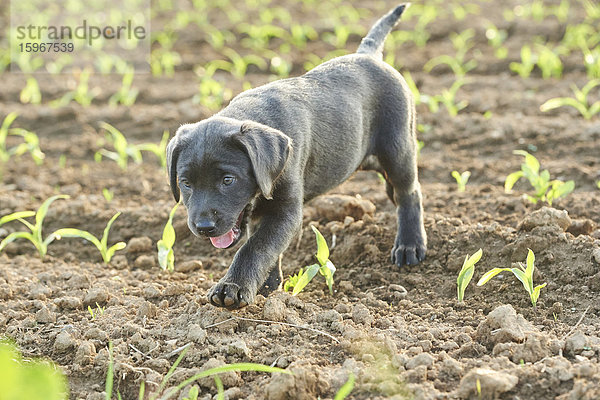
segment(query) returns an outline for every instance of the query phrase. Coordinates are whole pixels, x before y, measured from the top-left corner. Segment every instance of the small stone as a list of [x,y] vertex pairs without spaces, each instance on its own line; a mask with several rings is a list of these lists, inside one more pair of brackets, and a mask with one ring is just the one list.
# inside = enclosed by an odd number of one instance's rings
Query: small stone
[[175,270],[179,272],[186,273],[201,269],[202,269],[203,265],[202,261],[198,260],[189,260],[191,261],[187,261],[180,263],[176,263],[175,266]]
[[157,313],[157,307],[153,304],[147,301],[144,301],[140,306],[137,312],[137,317],[138,319],[142,319],[147,318],[147,319],[155,317]]
[[596,223],[589,219],[584,219],[582,220],[572,220],[571,224],[567,230],[567,231],[575,236],[584,235],[590,235],[597,227]]
[[75,297],[70,296],[66,296],[54,300],[54,302],[59,308],[66,309],[76,309],[81,307],[82,303],[80,299]]
[[265,303],[263,310],[263,316],[266,320],[277,321],[285,321],[287,310],[286,306],[283,301],[276,297],[268,297]]
[[434,360],[433,356],[432,356],[428,353],[422,353],[420,354],[415,356],[410,359],[406,362],[405,367],[410,370],[422,365],[426,367],[430,367],[433,364]]
[[237,339],[228,344],[227,349],[227,353],[230,355],[234,355],[242,357],[250,357],[250,351],[246,344],[244,340],[240,339]]
[[143,255],[139,255],[134,262],[134,267],[142,269],[154,269],[157,267],[157,263],[156,258],[154,255],[149,255],[145,254]]
[[131,254],[132,253],[138,253],[149,252],[153,250],[153,243],[151,238],[145,236],[143,237],[135,237],[129,240],[128,245],[127,243],[126,251]]
[[90,341],[83,341],[79,346],[76,352],[74,360],[74,364],[83,365],[87,365],[92,363],[96,355],[96,350],[94,344]]
[[346,217],[349,216],[356,220],[360,220],[366,215],[373,215],[376,209],[375,205],[371,201],[353,196],[338,194],[320,196],[312,200],[308,209],[304,212],[310,220],[316,220],[323,219],[329,221],[346,221]]
[[102,342],[107,342],[109,338],[107,333],[104,331],[96,327],[93,327],[84,332],[84,336],[86,339],[95,340]]
[[153,299],[161,297],[164,294],[158,288],[152,285],[147,285],[143,290],[143,296],[147,299]]
[[[495,398],[499,398],[501,394],[511,390],[517,385],[519,378],[504,372],[481,368],[475,368],[467,373],[461,380],[458,388],[457,393],[460,398],[477,398],[481,397],[490,399]],[[478,387],[477,382],[479,382],[479,387],[481,390],[481,396],[478,396]]]
[[319,313],[318,315],[317,313],[317,321],[320,322],[330,323],[338,321],[338,322],[343,320],[342,315],[341,317],[340,313],[333,309],[331,309]]
[[192,324],[187,328],[188,332],[186,336],[188,340],[194,342],[198,344],[202,344],[206,341],[207,335],[207,334],[206,330],[202,329],[198,324]]
[[537,210],[527,215],[518,225],[518,230],[529,231],[536,227],[541,226],[556,225],[563,231],[567,230],[572,222],[566,210],[559,210],[548,207],[543,207],[539,210]]
[[93,306],[97,304],[95,303],[101,304],[105,304],[109,300],[110,296],[108,290],[104,287],[98,287],[94,288],[91,288],[87,293],[83,301],[84,306]]
[[577,331],[565,340],[565,350],[567,354],[574,355],[579,354],[583,351],[586,346],[588,341],[586,336],[580,331]]
[[363,324],[367,326],[371,326],[372,321],[373,323],[373,318],[368,308],[360,303],[353,307],[352,318],[355,323],[359,324]]
[[54,345],[54,350],[58,353],[63,353],[69,351],[75,347],[76,342],[69,332],[63,331],[57,335]]
[[537,329],[521,315],[517,313],[511,305],[504,305],[498,307],[489,313],[485,320],[480,323],[477,329],[477,338],[482,342],[488,345],[490,348],[497,343],[513,342],[524,342],[526,332],[537,332]]
[[51,311],[44,305],[41,309],[36,312],[35,318],[38,323],[55,323],[56,321],[56,314]]
[[600,265],[600,248],[594,248],[592,251],[592,259],[596,264]]

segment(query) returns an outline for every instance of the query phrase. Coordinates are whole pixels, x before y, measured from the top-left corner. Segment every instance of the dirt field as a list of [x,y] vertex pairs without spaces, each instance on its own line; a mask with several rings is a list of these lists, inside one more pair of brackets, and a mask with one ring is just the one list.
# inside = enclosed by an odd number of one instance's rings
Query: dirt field
[[[425,28],[431,36],[423,48],[410,41],[394,46],[396,67],[411,74],[422,94],[434,95],[451,86],[456,76],[443,65],[425,73],[422,66],[435,55],[455,54],[450,33],[474,29],[473,45],[465,58],[478,61],[456,98],[469,104],[454,117],[443,108],[434,114],[425,103],[418,106],[419,140],[425,142],[418,161],[428,239],[427,259],[420,265],[400,268],[391,265],[389,257],[396,231],[395,212],[376,173],[360,171],[341,187],[305,206],[302,240],[283,255],[284,277],[314,262],[315,242],[309,223],[317,226],[332,247],[331,259],[337,267],[333,296],[319,275],[298,297],[280,291],[236,313],[208,305],[206,293],[224,274],[236,250],[219,250],[188,232],[184,207],[175,214],[175,273],[160,270],[155,249],[173,202],[165,172],[154,156],[144,154],[144,163],[122,171],[113,160],[93,161],[104,134],[98,123],[103,120],[120,129],[131,143],[159,142],[165,128],[173,134],[179,125],[209,117],[214,111],[193,102],[200,81],[194,70],[214,59],[225,59],[208,39],[207,28],[191,23],[179,32],[174,48],[183,58],[172,77],[136,74],[133,85],[141,90],[135,105],[110,107],[106,101],[121,85],[120,75],[93,75],[89,85],[100,90],[89,108],[73,102],[58,109],[47,104],[73,88],[73,75],[39,75],[42,105],[21,104],[19,97],[26,76],[4,72],[0,81],[0,120],[13,110],[20,114],[14,125],[36,132],[46,159],[38,167],[27,154],[6,163],[0,187],[0,215],[37,208],[49,196],[60,193],[71,196],[52,204],[43,228],[46,234],[63,227],[77,227],[99,235],[114,212],[122,211],[111,232],[110,243],[125,241],[129,245],[106,266],[90,243],[68,238],[52,243],[43,261],[29,242],[16,240],[0,254],[0,334],[14,338],[25,357],[46,357],[58,363],[69,379],[71,399],[103,399],[110,340],[114,344],[115,387],[125,399],[136,399],[140,382],[146,381],[146,392],[154,393],[184,344],[192,344],[167,386],[173,386],[201,370],[227,363],[254,362],[289,369],[294,375],[247,372],[222,374],[227,399],[331,399],[352,372],[358,378],[351,399],[479,399],[600,399],[600,189],[600,123],[597,115],[588,121],[566,106],[543,114],[538,107],[551,97],[571,96],[571,83],[581,87],[589,80],[578,52],[563,56],[563,77],[544,79],[537,66],[526,79],[510,71],[509,63],[519,61],[521,46],[533,43],[537,35],[552,44],[562,41],[567,25],[581,23],[587,17],[582,2],[571,1],[566,22],[550,15],[539,21],[523,15],[507,21],[506,10],[514,10],[521,1],[472,3],[477,7],[461,21],[450,11],[459,3],[435,2],[439,15]],[[337,48],[323,39],[334,30],[336,10],[349,22],[352,9],[361,11],[345,46],[352,53],[371,23],[395,4],[390,2],[273,2],[247,2],[237,8],[243,21],[256,23],[263,8],[280,7],[289,11],[293,21],[272,23],[288,29],[291,22],[312,26],[320,36],[280,56],[292,65],[291,76],[301,75],[311,53],[323,58]],[[517,148],[533,153],[554,178],[575,181],[575,192],[545,208],[524,198],[532,188],[522,179],[510,194],[504,191],[505,176],[519,169],[523,157],[511,154]],[[536,253],[535,284],[545,283],[535,310],[518,280],[506,272],[481,288],[474,285],[486,270],[525,260],[528,247]],[[227,13],[215,6],[203,11],[215,28],[234,35],[227,45],[243,55],[253,54]],[[246,80],[255,87],[277,77],[252,65],[242,79],[220,70],[214,76],[236,95]],[[484,253],[462,303],[456,301],[456,278],[465,257],[481,248]],[[485,36],[487,20],[507,31],[507,59],[498,59]],[[450,171],[472,171],[465,192],[459,192]],[[202,399],[211,399],[217,392],[213,379],[198,382]],[[153,30],[162,29],[176,11],[166,11],[154,17]],[[398,31],[415,30],[416,16],[400,22]],[[20,228],[17,221],[0,227],[0,238]],[[283,41],[274,37],[265,44],[278,55]],[[92,320],[87,306],[97,309],[96,303],[105,310]],[[242,320],[237,317],[284,322],[297,326]],[[105,187],[115,194],[110,203],[101,194]],[[599,100],[598,87],[590,93],[590,100]]]

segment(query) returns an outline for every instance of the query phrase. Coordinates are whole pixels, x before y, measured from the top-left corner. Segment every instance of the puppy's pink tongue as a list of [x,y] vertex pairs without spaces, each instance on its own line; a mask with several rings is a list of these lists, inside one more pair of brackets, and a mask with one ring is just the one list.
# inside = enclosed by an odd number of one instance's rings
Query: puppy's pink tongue
[[233,242],[234,240],[234,234],[233,229],[221,236],[215,237],[210,237],[210,240],[213,245],[217,248],[226,248],[230,246]]

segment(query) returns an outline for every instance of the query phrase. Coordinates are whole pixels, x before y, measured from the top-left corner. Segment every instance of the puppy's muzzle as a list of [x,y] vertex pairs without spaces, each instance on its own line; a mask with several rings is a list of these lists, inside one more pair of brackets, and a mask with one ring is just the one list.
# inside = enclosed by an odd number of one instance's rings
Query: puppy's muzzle
[[216,225],[214,221],[211,221],[207,219],[200,219],[195,225],[196,230],[199,235],[202,235],[207,236],[212,234],[215,233],[216,229]]

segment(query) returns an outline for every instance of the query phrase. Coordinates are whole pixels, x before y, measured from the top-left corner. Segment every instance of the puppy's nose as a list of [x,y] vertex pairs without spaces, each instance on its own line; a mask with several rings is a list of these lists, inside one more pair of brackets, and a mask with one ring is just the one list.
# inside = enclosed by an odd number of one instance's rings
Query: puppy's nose
[[216,227],[215,223],[214,222],[207,219],[200,219],[196,224],[196,228],[198,233],[202,235],[207,235],[215,231]]

